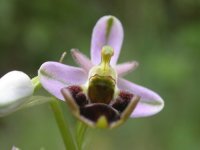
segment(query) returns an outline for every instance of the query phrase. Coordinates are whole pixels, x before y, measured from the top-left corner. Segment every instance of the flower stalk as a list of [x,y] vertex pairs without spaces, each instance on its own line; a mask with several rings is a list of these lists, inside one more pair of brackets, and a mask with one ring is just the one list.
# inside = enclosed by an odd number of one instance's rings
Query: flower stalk
[[83,145],[85,140],[84,139],[85,136],[87,132],[88,128],[89,127],[85,124],[79,121],[77,123],[76,134],[76,138],[78,149],[78,150],[82,150],[84,145]]
[[59,105],[58,101],[55,98],[54,100],[50,101],[50,105],[54,114],[55,119],[57,124],[63,140],[66,150],[77,150],[76,145],[71,132],[70,129],[69,123],[65,120],[60,106]]

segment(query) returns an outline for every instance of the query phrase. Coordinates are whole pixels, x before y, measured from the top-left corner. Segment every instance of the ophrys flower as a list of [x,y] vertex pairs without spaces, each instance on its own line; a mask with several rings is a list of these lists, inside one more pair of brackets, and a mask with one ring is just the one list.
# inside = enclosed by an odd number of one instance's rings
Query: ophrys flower
[[42,65],[39,70],[39,74],[40,82],[47,91],[56,97],[61,100],[66,100],[72,110],[73,114],[82,121],[91,126],[108,127],[112,128],[124,122],[129,116],[133,118],[153,115],[162,110],[164,103],[161,97],[156,93],[146,88],[121,78],[123,75],[137,67],[138,63],[134,61],[118,65],[116,65],[120,52],[123,39],[123,28],[119,20],[112,16],[104,16],[98,21],[93,30],[91,45],[91,60],[77,50],[73,49],[72,51],[72,55],[75,60],[81,67],[74,67],[56,62],[47,62]]

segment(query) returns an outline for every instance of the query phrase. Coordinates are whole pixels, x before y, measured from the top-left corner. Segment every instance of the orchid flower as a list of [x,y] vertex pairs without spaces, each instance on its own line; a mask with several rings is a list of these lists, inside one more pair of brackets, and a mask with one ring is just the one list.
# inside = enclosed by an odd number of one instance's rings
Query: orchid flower
[[93,30],[91,44],[91,60],[79,51],[73,48],[71,52],[74,59],[81,67],[75,67],[52,61],[46,62],[40,67],[38,75],[42,86],[51,94],[59,99],[67,102],[72,110],[72,113],[79,119],[91,127],[95,127],[112,128],[117,126],[124,122],[129,117],[134,118],[150,116],[155,114],[162,110],[164,103],[163,99],[156,93],[149,89],[126,80],[122,78],[126,73],[135,69],[138,65],[137,61],[127,62],[122,64],[116,65],[118,58],[119,57],[124,35],[122,24],[115,16],[104,16],[98,20]]

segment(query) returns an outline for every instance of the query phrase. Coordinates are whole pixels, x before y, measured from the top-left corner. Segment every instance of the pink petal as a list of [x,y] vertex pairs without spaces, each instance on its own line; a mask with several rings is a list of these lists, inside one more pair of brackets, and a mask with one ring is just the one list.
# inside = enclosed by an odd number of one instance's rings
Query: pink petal
[[96,65],[100,63],[101,59],[101,50],[103,46],[107,45],[111,46],[114,50],[114,55],[111,60],[111,64],[114,65],[115,65],[118,59],[120,52],[121,47],[123,40],[123,34],[124,34],[122,25],[121,23],[116,17],[112,16],[105,16],[101,18],[100,18],[96,24],[93,30],[92,36],[91,47],[91,59],[93,63],[94,64]]
[[127,62],[122,64],[118,64],[116,67],[116,69],[118,76],[122,77],[123,76],[132,71],[136,69],[138,66],[139,65],[137,61],[133,61],[131,62]]
[[93,65],[90,59],[89,60],[86,56],[76,49],[72,49],[71,52],[72,55],[74,59],[77,63],[78,64],[82,67],[81,68],[85,69],[88,73],[89,71],[92,67]]
[[162,98],[156,93],[152,91],[151,90],[136,84],[135,84],[123,79],[118,79],[118,88],[124,90],[126,90],[141,97],[141,98],[136,108],[131,115],[131,117],[135,118],[140,117],[144,117],[153,115],[159,112],[163,109],[164,105],[164,102]]
[[38,74],[40,81],[43,87],[50,93],[59,99],[64,100],[64,98],[61,93],[61,89],[69,85],[77,85],[85,83],[87,79],[87,74],[83,69],[66,65],[56,62],[45,62],[40,68]]

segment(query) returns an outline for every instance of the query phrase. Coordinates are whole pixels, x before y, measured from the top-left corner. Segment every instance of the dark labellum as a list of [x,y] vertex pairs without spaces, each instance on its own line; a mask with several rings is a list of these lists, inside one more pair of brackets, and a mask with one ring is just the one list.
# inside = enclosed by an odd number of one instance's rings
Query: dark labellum
[[[125,91],[120,91],[116,99],[113,99],[109,101],[111,102],[106,101],[100,102],[102,101],[91,101],[90,97],[85,93],[83,91],[81,87],[79,86],[73,85],[75,86],[70,86],[62,89],[61,91],[66,101],[72,109],[76,117],[77,117],[84,122],[89,125],[95,127],[98,121],[102,116],[106,118],[106,125],[107,123],[110,128],[117,126],[126,120],[130,115],[136,106],[139,100],[139,97],[135,95]],[[102,89],[102,96],[102,98],[104,98],[103,91]],[[97,95],[100,97],[101,95]]]

